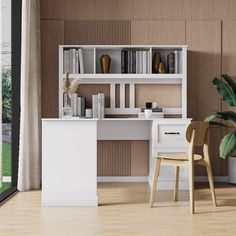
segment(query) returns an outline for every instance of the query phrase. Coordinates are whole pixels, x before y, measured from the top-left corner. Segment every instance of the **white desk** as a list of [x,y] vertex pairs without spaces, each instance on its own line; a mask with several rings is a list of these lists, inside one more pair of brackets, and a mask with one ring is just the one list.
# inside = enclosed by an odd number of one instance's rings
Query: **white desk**
[[[138,119],[134,118],[122,119],[105,119],[101,120],[95,119],[82,119],[74,118],[70,119],[42,119],[42,204],[45,206],[98,206],[97,185],[97,140],[150,140],[149,175],[147,178],[150,185],[152,183],[153,165],[153,156],[160,153],[185,152],[188,146],[185,140],[185,132],[186,126],[190,123],[191,119]],[[187,175],[184,174],[182,181],[187,184]],[[165,181],[165,171],[162,174]]]

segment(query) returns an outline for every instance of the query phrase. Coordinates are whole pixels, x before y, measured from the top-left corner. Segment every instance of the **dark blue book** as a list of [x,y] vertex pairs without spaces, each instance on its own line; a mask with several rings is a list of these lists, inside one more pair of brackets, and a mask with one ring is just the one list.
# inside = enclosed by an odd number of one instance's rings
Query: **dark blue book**
[[132,73],[136,73],[136,51],[132,51]]
[[81,97],[81,117],[85,117],[86,101],[86,98],[85,97]]
[[128,51],[126,50],[122,50],[121,53],[121,73],[128,73]]

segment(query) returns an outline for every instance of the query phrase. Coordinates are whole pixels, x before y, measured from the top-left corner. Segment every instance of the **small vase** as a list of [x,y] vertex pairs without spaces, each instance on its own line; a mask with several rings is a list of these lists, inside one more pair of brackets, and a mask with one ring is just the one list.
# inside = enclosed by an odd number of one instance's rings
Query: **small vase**
[[159,67],[160,62],[161,64],[161,57],[159,52],[155,52],[154,54],[153,63],[153,73],[158,73]]
[[165,73],[166,73],[166,69],[164,63],[161,62],[159,65],[158,69],[158,73],[162,74]]
[[102,73],[109,73],[111,59],[109,55],[105,54],[100,57],[101,69]]

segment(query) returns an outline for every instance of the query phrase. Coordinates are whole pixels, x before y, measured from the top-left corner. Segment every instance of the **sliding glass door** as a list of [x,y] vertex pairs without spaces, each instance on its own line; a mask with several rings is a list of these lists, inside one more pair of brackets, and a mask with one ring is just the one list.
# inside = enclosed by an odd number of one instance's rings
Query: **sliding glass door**
[[1,71],[0,76],[1,81],[0,86],[0,95],[1,99],[0,114],[0,133],[1,137],[0,150],[0,202],[11,194],[16,191],[17,177],[18,150],[19,136],[19,117],[20,101],[19,97],[20,81],[20,40],[21,4],[19,0],[0,0],[1,8],[1,15],[0,24],[1,30],[0,34],[1,50],[0,67]]

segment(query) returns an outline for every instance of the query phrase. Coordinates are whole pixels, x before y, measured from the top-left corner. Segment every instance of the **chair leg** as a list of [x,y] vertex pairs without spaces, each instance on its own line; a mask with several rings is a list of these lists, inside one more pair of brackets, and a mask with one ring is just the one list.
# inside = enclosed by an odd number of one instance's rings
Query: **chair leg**
[[179,173],[180,167],[178,166],[176,166],[175,178],[175,182],[174,197],[174,201],[178,201],[178,196],[179,182]]
[[207,163],[206,168],[208,176],[209,183],[212,197],[213,205],[216,206],[217,206],[215,191],[214,186],[212,171],[211,166],[212,165],[208,164]]
[[194,165],[192,164],[190,165],[189,166],[189,186],[190,202],[190,211],[193,215],[195,211],[194,200]]
[[149,205],[150,207],[150,209],[153,205],[155,195],[157,183],[158,175],[159,175],[159,171],[160,167],[161,159],[157,158],[155,158],[154,174],[153,177],[153,184],[151,192]]

